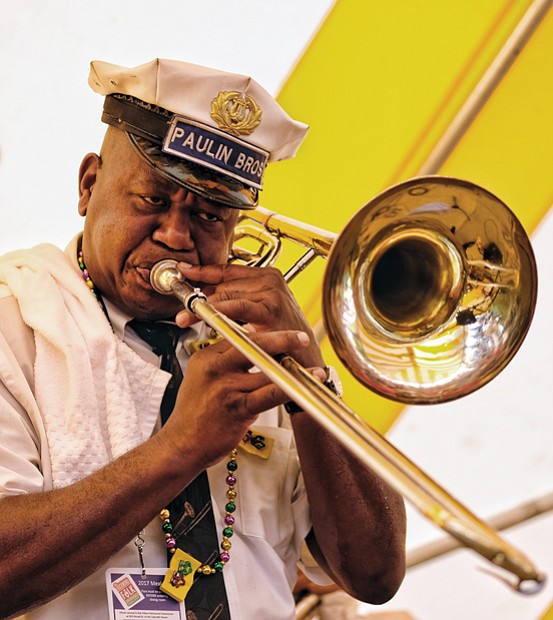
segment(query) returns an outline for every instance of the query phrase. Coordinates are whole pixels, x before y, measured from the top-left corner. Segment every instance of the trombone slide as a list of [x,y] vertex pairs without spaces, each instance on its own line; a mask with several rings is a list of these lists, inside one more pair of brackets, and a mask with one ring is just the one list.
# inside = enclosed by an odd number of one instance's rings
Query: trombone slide
[[519,592],[532,593],[540,590],[545,580],[524,554],[514,548],[455,499],[377,432],[362,421],[357,415],[329,390],[322,385],[291,357],[286,356],[279,363],[249,338],[243,328],[209,304],[205,295],[182,279],[174,260],[164,260],[153,266],[150,277],[154,290],[164,294],[173,294],[181,300],[185,307],[215,330],[304,410],[308,413],[361,461],[409,501],[425,516],[464,545],[471,548],[497,566],[515,575],[519,581],[510,585]]

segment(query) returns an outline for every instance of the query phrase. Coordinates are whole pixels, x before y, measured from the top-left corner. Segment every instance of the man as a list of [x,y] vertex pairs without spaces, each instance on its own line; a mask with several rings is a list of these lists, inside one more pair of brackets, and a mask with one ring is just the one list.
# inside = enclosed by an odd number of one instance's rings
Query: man
[[[281,406],[290,399],[225,342],[196,346],[211,335],[174,297],[155,293],[148,278],[153,264],[164,258],[175,259],[186,278],[201,285],[212,305],[250,330],[252,339],[273,356],[289,353],[324,381],[325,365],[310,328],[278,271],[226,264],[239,211],[255,207],[266,162],[293,156],[307,128],[289,118],[269,94],[250,78],[179,62],[158,59],[132,69],[93,61],[89,84],[105,97],[103,120],[109,124],[100,155],[88,154],[82,161],[79,177],[79,213],[85,217],[84,230],[63,253],[48,245],[7,255],[0,262],[0,374],[0,490],[0,605],[2,617],[99,619],[116,617],[117,609],[152,609],[175,604],[189,618],[285,619],[294,617],[292,590],[298,561],[309,578],[325,582],[319,568],[354,597],[379,604],[393,596],[404,575],[404,511],[402,499],[362,466],[303,411],[289,417]],[[182,330],[174,351],[185,373],[179,387],[173,355],[149,340],[151,334],[175,332],[175,321]],[[193,532],[212,522],[222,550],[214,555]],[[211,582],[223,584],[221,600],[209,608]],[[195,489],[208,470],[207,501]],[[164,579],[162,586],[148,589],[154,578]],[[312,556],[301,552],[305,540]],[[172,385],[179,389],[171,403]],[[173,560],[167,570],[166,551]]]

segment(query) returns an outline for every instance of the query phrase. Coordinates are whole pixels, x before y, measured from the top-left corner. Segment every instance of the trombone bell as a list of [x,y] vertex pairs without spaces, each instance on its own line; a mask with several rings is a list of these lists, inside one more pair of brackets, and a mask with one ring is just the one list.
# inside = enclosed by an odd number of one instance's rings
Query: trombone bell
[[373,199],[350,220],[331,250],[323,288],[323,310],[326,329],[337,355],[357,379],[370,389],[393,400],[415,404],[444,402],[464,396],[486,384],[508,364],[522,343],[532,320],[537,294],[537,270],[530,242],[520,222],[503,202],[484,189],[468,182],[446,177],[422,177],[394,186]]
[[[374,198],[352,217],[340,235],[310,226],[259,207],[243,214],[239,229],[253,222],[278,239],[289,239],[309,250],[301,260],[307,263],[316,255],[329,259],[323,286],[323,319],[329,340],[345,367],[365,386],[384,397],[408,404],[426,404],[444,402],[467,395],[489,382],[508,364],[522,343],[532,320],[537,294],[537,270],[531,244],[520,222],[501,200],[483,188],[464,180],[438,176],[417,177],[390,188]],[[270,265],[278,253],[248,261],[244,252],[234,252],[240,262],[254,266]],[[285,276],[288,281],[301,270],[295,266]],[[242,229],[239,237],[255,235]]]

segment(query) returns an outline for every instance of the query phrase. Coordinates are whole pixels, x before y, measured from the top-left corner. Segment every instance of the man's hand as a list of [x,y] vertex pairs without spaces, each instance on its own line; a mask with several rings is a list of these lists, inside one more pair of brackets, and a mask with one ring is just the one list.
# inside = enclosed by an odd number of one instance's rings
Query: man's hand
[[[171,442],[171,449],[175,455],[182,455],[188,462],[193,461],[200,471],[218,461],[238,444],[259,413],[286,402],[291,399],[268,379],[262,372],[252,371],[252,364],[235,348],[224,340],[197,352],[190,358],[184,378],[181,384],[173,412],[159,434],[163,439]],[[252,340],[273,357],[287,352],[300,353],[311,343],[306,332],[290,330],[250,334]]]
[[[280,271],[273,268],[254,268],[236,265],[189,266],[185,263],[179,263],[179,268],[186,279],[198,283],[208,298],[209,303],[223,314],[257,332],[266,332],[278,330],[300,330],[309,334],[310,340],[309,346],[302,350],[296,352],[296,360],[305,367],[324,367],[324,362],[319,348],[312,331]],[[181,327],[187,327],[198,320],[188,311],[181,311],[175,319]]]

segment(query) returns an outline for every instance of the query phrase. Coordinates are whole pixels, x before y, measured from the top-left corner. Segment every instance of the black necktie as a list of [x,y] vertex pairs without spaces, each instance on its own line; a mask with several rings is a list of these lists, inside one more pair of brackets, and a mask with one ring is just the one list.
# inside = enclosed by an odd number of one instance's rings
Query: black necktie
[[[179,495],[168,506],[173,526],[173,536],[177,542],[177,546],[204,564],[212,564],[217,558],[220,552],[207,474],[205,470]],[[183,332],[179,327],[171,323],[140,321],[135,319],[129,324],[139,337],[150,345],[154,353],[161,357],[161,369],[171,372],[172,377],[167,386],[160,408],[162,423],[166,422],[173,409],[178,391],[183,375],[175,350],[178,341]],[[222,572],[209,575],[198,575],[193,586],[186,597],[187,620],[230,620],[230,616]]]

